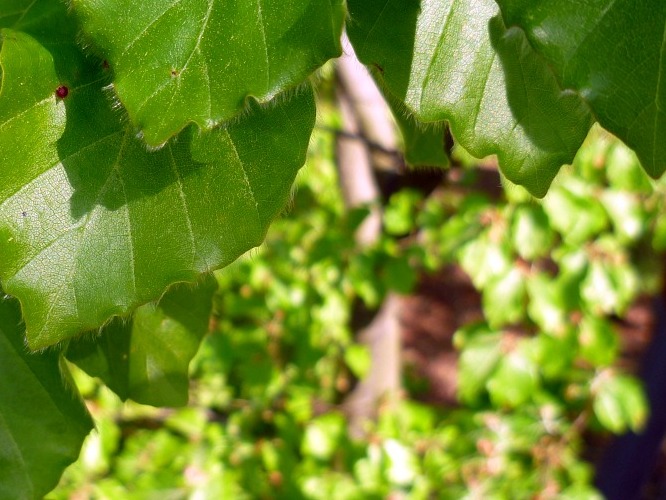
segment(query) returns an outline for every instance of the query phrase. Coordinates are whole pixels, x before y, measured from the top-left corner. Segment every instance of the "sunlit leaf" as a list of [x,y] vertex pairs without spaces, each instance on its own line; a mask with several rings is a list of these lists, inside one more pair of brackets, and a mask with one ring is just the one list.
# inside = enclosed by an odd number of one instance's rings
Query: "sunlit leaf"
[[449,121],[453,135],[471,153],[479,158],[497,153],[504,173],[512,181],[526,186],[536,195],[543,196],[561,165],[571,162],[592,123],[590,114],[580,97],[570,92],[562,92],[549,68],[531,48],[520,30],[506,30],[498,14],[499,10],[493,0],[424,0],[420,2],[406,2],[399,0],[349,0],[351,20],[348,26],[349,37],[360,60],[375,70],[391,94],[404,102],[408,110],[423,122]]
[[342,0],[303,0],[296,2],[277,0],[234,1],[228,0],[153,0],[138,2],[131,0],[73,0],[73,5],[85,31],[109,62],[114,74],[114,89],[134,124],[142,133],[147,143],[154,146],[162,144],[192,121],[206,130],[241,113],[253,99],[266,102],[285,90],[301,84],[314,70],[341,53],[340,39],[344,10]]

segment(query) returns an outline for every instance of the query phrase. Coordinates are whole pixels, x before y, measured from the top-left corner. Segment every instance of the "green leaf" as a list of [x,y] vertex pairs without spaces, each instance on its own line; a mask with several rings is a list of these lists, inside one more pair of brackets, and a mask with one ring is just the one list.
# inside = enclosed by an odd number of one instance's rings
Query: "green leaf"
[[160,300],[158,304],[149,304],[139,307],[129,321],[117,318],[103,328],[101,335],[78,340],[68,346],[67,357],[92,376],[98,377],[123,400],[130,398],[139,403],[157,406],[182,406],[187,404],[189,383],[188,368],[208,327],[212,304],[212,298],[217,286],[215,279],[209,276],[195,288],[188,284],[181,284],[170,289]]
[[548,255],[554,240],[554,235],[548,219],[541,205],[533,205],[525,204],[517,207],[513,215],[511,234],[514,246],[521,257],[526,260],[531,260]]
[[20,311],[16,301],[5,299],[0,302],[0,499],[39,499],[56,486],[64,469],[77,459],[84,438],[93,429],[93,424],[64,367],[61,368],[61,355],[53,350],[37,354],[29,353],[25,346]]
[[461,350],[459,365],[459,371],[458,394],[461,401],[467,404],[477,404],[485,388],[487,381],[495,370],[502,357],[501,343],[502,337],[501,333],[490,330],[486,324],[479,325],[467,325],[455,333],[454,341],[457,348]]
[[621,433],[629,429],[635,432],[639,432],[648,417],[648,403],[641,384],[633,377],[621,375],[615,375],[602,372],[598,381],[593,382],[593,389],[595,393],[593,405],[595,415],[603,426],[615,433]]
[[94,1],[90,0],[74,0],[72,4],[79,17],[85,33],[91,38],[109,62],[114,74],[114,89],[134,125],[141,131],[146,142],[152,146],[161,145],[191,122],[207,130],[241,113],[254,100],[266,102],[285,90],[297,86],[329,59],[341,53],[340,38],[345,11],[343,0],[303,0],[296,2],[285,2],[281,0],[259,0],[248,2],[225,0],[152,0],[140,2],[129,0]]
[[553,68],[563,88],[575,90],[590,106],[600,124],[619,137],[636,152],[645,170],[656,178],[666,170],[666,38],[666,2],[638,2],[631,0],[596,0],[581,2],[574,0],[551,1],[543,0],[498,0],[508,25],[517,25],[524,29],[530,42]]
[[445,128],[439,124],[425,124],[419,121],[406,110],[404,104],[384,89],[384,95],[394,117],[402,136],[404,158],[407,165],[414,167],[430,167],[449,168],[450,162],[445,147]]
[[543,331],[558,335],[563,333],[568,322],[568,315],[572,307],[577,305],[578,297],[576,293],[578,287],[576,282],[573,288],[568,281],[567,276],[561,274],[554,278],[541,272],[531,276],[527,282],[527,290],[529,298],[528,309],[529,316]]
[[615,361],[619,348],[619,339],[610,322],[604,318],[587,315],[583,319],[580,325],[579,337],[580,355],[595,366],[607,366]]
[[605,229],[608,223],[608,217],[603,207],[593,191],[592,187],[574,179],[568,179],[567,185],[554,187],[545,198],[543,206],[553,228],[560,232],[564,240],[571,245],[576,246],[586,242]]
[[489,324],[493,328],[499,328],[508,324],[516,323],[520,321],[525,317],[526,311],[526,296],[525,275],[518,267],[513,267],[505,273],[490,280],[483,289],[483,294],[482,298],[483,310]]
[[[0,206],[0,273],[6,292],[19,298],[22,304],[30,347],[41,348],[100,326],[113,316],[126,314],[139,305],[157,299],[171,283],[195,280],[200,273],[224,266],[249,249],[261,243],[270,222],[285,207],[296,172],[304,162],[314,118],[314,101],[310,87],[269,107],[251,104],[246,117],[230,126],[202,134],[190,127],[159,151],[149,152],[109,106],[103,90],[105,68],[68,51],[50,51],[27,35],[11,30],[1,31],[4,41],[0,57],[4,80],[0,95]],[[54,91],[64,80],[70,92],[63,100]],[[58,74],[57,67],[69,67],[69,73]]]
[[345,420],[341,414],[331,412],[320,416],[310,422],[307,426],[305,430],[301,446],[301,450],[304,455],[313,457],[323,461],[331,459],[334,453],[340,447],[340,442],[345,435]]
[[592,123],[591,115],[578,95],[560,90],[551,71],[531,48],[520,30],[506,30],[498,14],[499,10],[492,0],[424,0],[420,2],[406,2],[399,0],[348,0],[351,20],[348,26],[349,37],[360,60],[376,70],[390,93],[404,102],[408,110],[425,123],[449,121],[453,135],[476,158],[497,154],[504,173],[513,182],[524,185],[537,195],[543,196],[561,165],[572,161]]
[[625,244],[630,244],[638,240],[645,232],[647,228],[647,215],[645,211],[643,199],[625,190],[605,189],[601,196],[601,200],[614,226],[617,237]]
[[512,257],[507,244],[503,241],[496,242],[487,230],[460,248],[458,257],[460,265],[463,269],[470,277],[474,285],[478,289],[483,289],[493,280],[508,273],[512,266]]
[[502,358],[496,370],[487,383],[487,388],[493,404],[499,407],[515,408],[528,401],[538,388],[539,380],[538,367],[528,355],[527,345],[524,341],[518,348]]

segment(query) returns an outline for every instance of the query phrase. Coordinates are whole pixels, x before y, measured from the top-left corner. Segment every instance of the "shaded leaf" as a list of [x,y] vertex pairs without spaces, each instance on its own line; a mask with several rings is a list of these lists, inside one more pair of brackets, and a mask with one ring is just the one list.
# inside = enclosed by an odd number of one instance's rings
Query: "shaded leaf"
[[520,30],[506,30],[497,15],[499,11],[493,0],[425,0],[405,3],[399,0],[349,0],[351,19],[348,28],[349,37],[360,60],[375,69],[382,77],[389,92],[402,101],[417,119],[427,123],[448,120],[455,138],[476,157],[498,154],[503,173],[513,182],[524,185],[534,194],[543,196],[561,165],[572,161],[593,121],[581,98],[570,92],[561,92],[551,71],[531,48]]
[[300,84],[315,70],[331,58],[341,54],[340,38],[345,9],[341,0],[304,0],[297,2],[284,2],[280,0],[258,0],[247,2],[224,0],[152,0],[140,2],[129,0],[94,1],[90,0],[73,0],[73,4],[86,34],[94,41],[111,65],[114,75],[114,89],[136,127],[141,130],[147,143],[153,146],[161,145],[192,121],[206,130],[239,114],[252,99],[267,102],[283,91]]
[[550,1],[542,0],[498,0],[507,24],[519,26],[524,29],[530,42],[553,68],[563,89],[573,89],[581,95],[590,106],[600,124],[619,137],[635,150],[645,170],[655,178],[666,170],[666,54],[666,2],[638,2],[631,0],[594,0],[583,2],[575,0]]
[[123,400],[130,398],[139,403],[157,406],[181,406],[187,404],[189,383],[188,368],[208,327],[213,295],[217,287],[215,279],[210,276],[195,288],[188,284],[181,284],[169,290],[160,300],[158,304],[148,304],[138,308],[130,320],[116,318],[108,325],[103,328],[101,335],[72,342],[68,348],[67,357],[92,376],[98,377]]
[[384,95],[402,135],[404,160],[411,167],[430,167],[449,168],[450,162],[445,147],[445,128],[439,124],[424,124],[408,113],[403,103],[384,89]]
[[17,301],[5,299],[0,302],[0,499],[39,499],[56,486],[64,469],[77,459],[84,438],[93,428],[92,422],[72,383],[67,380],[66,368],[61,368],[61,355],[54,350],[37,354],[29,353],[24,342],[24,329],[20,326],[21,316]]

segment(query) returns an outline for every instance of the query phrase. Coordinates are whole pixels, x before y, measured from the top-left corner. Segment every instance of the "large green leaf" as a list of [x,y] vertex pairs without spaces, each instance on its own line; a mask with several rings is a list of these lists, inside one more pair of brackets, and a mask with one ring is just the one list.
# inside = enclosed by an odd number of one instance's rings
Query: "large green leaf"
[[64,469],[77,458],[85,436],[92,430],[92,422],[82,402],[76,394],[74,386],[67,384],[61,369],[61,358],[59,352],[51,351],[35,354],[28,352],[24,343],[24,329],[20,326],[21,316],[17,301],[5,299],[0,302],[0,499],[40,499],[57,484]]
[[618,136],[635,150],[645,170],[656,178],[666,170],[666,2],[660,0],[650,1],[620,0],[591,0],[583,2],[576,0],[497,0],[508,24],[523,27],[533,47],[552,65],[563,88],[576,90],[590,106],[600,124]]
[[[135,138],[132,127],[123,123],[122,113],[112,110],[102,89],[107,81],[105,65],[84,59],[67,38],[49,48],[17,30],[3,29],[0,62],[4,81],[0,93],[0,204],[0,277],[7,293],[17,296],[22,304],[30,347],[41,348],[101,325],[114,315],[124,315],[139,305],[157,299],[171,283],[195,280],[200,273],[223,266],[262,241],[269,223],[284,208],[294,178],[304,159],[314,121],[314,100],[309,86],[276,104],[261,106],[252,101],[245,117],[232,125],[202,134],[192,125],[158,152],[150,152]],[[54,13],[41,26],[61,26],[67,19],[54,19]],[[66,98],[57,97],[55,90],[64,84],[70,89]],[[35,11],[35,24],[45,12]]]
[[189,380],[188,371],[190,361],[196,353],[202,338],[208,330],[213,295],[217,287],[217,281],[209,274],[203,283],[194,288],[188,284],[182,284],[171,289],[161,298],[158,304],[149,304],[139,307],[129,321],[117,318],[103,328],[101,335],[73,341],[68,348],[67,357],[92,376],[98,377],[123,400],[130,398],[140,403],[158,406],[182,406],[187,404]]
[[286,89],[301,84],[311,72],[341,53],[340,36],[345,12],[342,0],[301,0],[297,1],[269,0],[240,1],[234,0],[150,0],[139,2],[132,0],[73,0],[73,5],[81,20],[84,30],[108,60],[114,73],[114,88],[121,102],[125,106],[134,125],[142,132],[147,143],[153,146],[161,145],[190,122],[194,122],[204,129],[208,129],[238,114],[245,109],[250,98],[267,101]]
[[476,157],[497,154],[504,173],[512,181],[526,186],[534,194],[542,196],[562,164],[570,163],[592,124],[590,113],[578,95],[561,91],[551,70],[531,48],[520,30],[506,30],[493,0],[348,0],[352,20],[348,26],[349,37],[360,60],[379,71],[392,94],[403,101],[416,118],[425,122],[449,121],[453,136]]

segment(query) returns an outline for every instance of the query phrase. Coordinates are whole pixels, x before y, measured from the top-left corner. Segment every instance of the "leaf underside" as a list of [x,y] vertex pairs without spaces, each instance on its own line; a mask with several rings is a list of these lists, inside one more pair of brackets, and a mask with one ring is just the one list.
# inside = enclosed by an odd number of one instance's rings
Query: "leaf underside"
[[555,72],[562,88],[575,90],[587,102],[602,126],[619,137],[636,152],[645,170],[653,177],[659,177],[666,169],[666,1],[594,0],[582,2],[574,0],[561,0],[554,2],[543,0],[497,0],[507,23],[522,28],[533,46],[548,62]]
[[108,1],[74,0],[72,4],[81,21],[84,31],[108,61],[114,73],[114,88],[120,101],[126,109],[133,124],[141,131],[146,142],[153,146],[161,145],[191,122],[208,129],[237,115],[246,108],[249,97],[265,103],[284,90],[300,84],[315,70],[331,58],[341,54],[340,36],[345,12],[342,0],[301,0],[297,2],[285,2],[281,0],[188,0]]
[[506,30],[493,0],[423,0],[419,2],[404,2],[400,0],[348,0],[351,19],[348,25],[349,37],[360,60],[381,74],[386,87],[419,121],[428,122],[449,121],[453,136],[477,158],[497,153],[502,170],[511,181],[526,186],[534,195],[543,196],[561,165],[571,162],[592,124],[592,117],[583,101],[574,93],[561,91],[551,70],[531,48],[520,30]]

